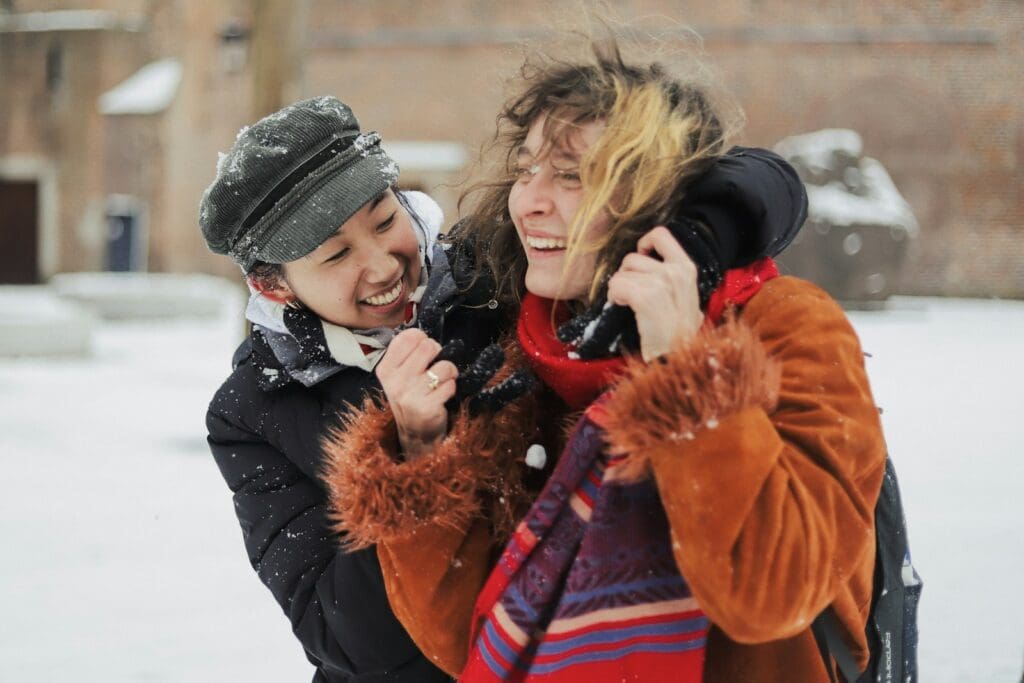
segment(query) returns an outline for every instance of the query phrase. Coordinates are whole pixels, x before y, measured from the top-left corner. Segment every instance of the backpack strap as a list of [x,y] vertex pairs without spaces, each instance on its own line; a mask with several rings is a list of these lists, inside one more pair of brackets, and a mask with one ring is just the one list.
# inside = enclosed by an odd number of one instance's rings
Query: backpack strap
[[861,679],[894,682],[916,683],[917,640],[916,609],[921,586],[920,578],[909,561],[906,527],[895,470],[891,460],[887,457],[882,485],[875,511],[876,551],[871,607],[865,630],[870,653],[867,672],[860,671],[850,649],[841,636],[842,630],[832,610],[828,607],[816,618],[811,627],[831,679],[835,680],[831,663],[833,659],[848,683],[855,683]]
[[830,683],[838,683],[833,666],[833,662],[829,653],[829,647],[823,629],[817,618],[812,624],[811,628],[821,657],[828,675]]
[[825,608],[813,622],[811,628],[816,640],[831,682],[836,683],[832,661],[834,660],[847,683],[856,683],[864,673],[858,667],[850,649],[842,639],[839,626],[833,611],[829,608]]

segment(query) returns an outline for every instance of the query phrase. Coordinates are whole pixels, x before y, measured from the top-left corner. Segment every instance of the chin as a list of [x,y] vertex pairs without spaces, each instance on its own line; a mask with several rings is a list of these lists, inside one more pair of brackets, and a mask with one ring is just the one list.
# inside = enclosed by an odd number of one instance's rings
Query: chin
[[559,285],[558,279],[544,275],[532,274],[528,271],[525,278],[525,288],[533,295],[549,299],[556,299],[560,298]]
[[540,264],[529,262],[525,274],[524,283],[527,290],[534,295],[549,299],[568,301],[581,300],[586,299],[593,278],[594,268],[593,263],[581,263],[577,262],[568,274],[563,273],[564,260],[560,258],[557,262],[545,263]]

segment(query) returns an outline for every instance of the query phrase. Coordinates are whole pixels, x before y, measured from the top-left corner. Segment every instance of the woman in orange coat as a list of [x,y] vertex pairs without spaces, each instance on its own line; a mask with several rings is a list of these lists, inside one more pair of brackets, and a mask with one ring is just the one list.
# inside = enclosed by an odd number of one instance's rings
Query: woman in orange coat
[[[539,390],[486,421],[461,411],[451,421],[435,389],[457,375],[413,329],[395,339],[377,371],[390,405],[380,409],[367,403],[325,447],[335,458],[325,476],[338,520],[354,544],[377,544],[390,602],[415,641],[439,666],[466,681],[641,680],[788,682],[831,680],[809,627],[819,612],[831,607],[859,664],[868,661],[864,631],[872,588],[873,512],[884,469],[885,448],[857,337],[837,304],[811,283],[780,276],[768,258],[716,275],[704,260],[723,247],[699,225],[646,228],[672,215],[673,199],[725,148],[724,127],[702,89],[670,79],[659,66],[627,66],[616,51],[597,52],[594,64],[557,64],[534,72],[504,112],[510,178],[494,182],[465,232],[479,244],[479,266],[495,277],[500,293],[522,304],[504,375],[528,366],[542,381]],[[565,343],[556,337],[557,325],[604,300],[635,317],[635,345],[623,334],[602,359],[580,359],[590,329]]]

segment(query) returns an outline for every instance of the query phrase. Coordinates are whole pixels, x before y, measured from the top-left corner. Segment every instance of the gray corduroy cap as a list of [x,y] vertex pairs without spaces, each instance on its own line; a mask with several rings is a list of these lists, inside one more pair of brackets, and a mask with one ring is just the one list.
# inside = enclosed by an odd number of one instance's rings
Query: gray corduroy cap
[[230,151],[219,159],[215,181],[204,191],[199,210],[199,223],[208,247],[216,253],[229,255],[247,273],[256,262],[283,263],[299,259],[317,248],[366,203],[378,197],[398,180],[398,167],[380,147],[380,136],[373,132],[361,134],[357,120],[349,107],[333,97],[325,96],[294,103],[241,131]]

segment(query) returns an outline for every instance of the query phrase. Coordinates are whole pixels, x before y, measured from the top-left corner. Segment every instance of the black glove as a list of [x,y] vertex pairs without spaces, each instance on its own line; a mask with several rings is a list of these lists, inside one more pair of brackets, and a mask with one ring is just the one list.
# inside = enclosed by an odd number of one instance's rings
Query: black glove
[[422,306],[418,313],[416,325],[431,338],[436,339],[440,338],[443,315],[442,304],[438,301],[431,305]]
[[496,342],[488,346],[470,363],[465,362],[465,345],[459,340],[453,340],[444,346],[435,361],[448,360],[456,364],[459,370],[459,375],[456,381],[456,393],[446,404],[449,413],[454,414],[462,403],[468,400],[468,412],[472,418],[484,413],[495,413],[522,396],[532,389],[536,380],[532,373],[525,369],[519,369],[497,384],[490,387],[485,387],[505,362],[505,353]]
[[[621,351],[637,352],[641,346],[633,310],[626,306],[609,304],[603,298],[583,313],[560,326],[556,333],[561,342],[575,346],[580,358],[586,360],[608,356]],[[721,280],[722,274],[717,245],[709,230],[686,219],[676,218],[668,222],[667,227],[694,262],[698,271],[698,293],[701,307],[706,306],[708,299]]]
[[609,304],[603,298],[586,311],[563,324],[557,329],[557,335],[560,341],[574,346],[579,357],[584,360],[605,357],[621,351],[636,352],[639,348],[639,336],[633,311],[627,306]]
[[[474,417],[484,413],[496,413],[532,389],[536,380],[532,373],[524,369],[518,370],[495,386],[485,388],[505,362],[505,353],[498,344],[493,343],[483,349],[476,359],[469,360],[464,342],[458,339],[453,339],[443,346],[434,362],[447,360],[455,364],[460,373],[456,381],[456,394],[445,404],[449,413],[454,414],[462,403],[468,401],[468,413]],[[429,336],[436,339],[440,336],[441,322],[443,318],[441,305],[423,306],[419,313],[418,326]]]

